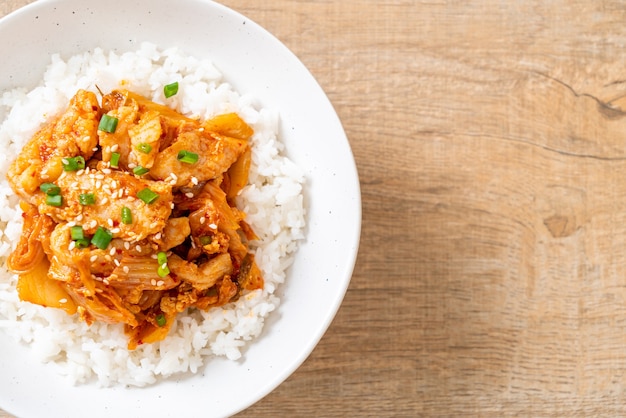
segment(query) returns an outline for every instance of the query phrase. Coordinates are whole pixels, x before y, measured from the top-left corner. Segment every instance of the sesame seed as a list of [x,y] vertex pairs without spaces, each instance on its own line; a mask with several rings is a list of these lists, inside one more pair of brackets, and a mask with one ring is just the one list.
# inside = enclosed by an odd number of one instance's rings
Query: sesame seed
[[111,249],[109,253],[112,257],[113,256],[116,254],[116,248],[114,247],[112,248]]
[[149,227],[151,228],[149,229],[152,229],[157,228],[155,227],[159,224],[156,221],[154,222],[152,222]]
[[111,170],[109,168],[105,168],[101,170],[103,171],[102,172],[105,174],[111,174]]
[[61,298],[63,299],[59,299],[59,303],[63,303],[61,304],[67,303],[67,299],[65,298]]
[[151,284],[152,286],[156,286],[156,281],[155,279],[151,279]]
[[130,163],[127,165],[129,169],[132,169],[136,167],[136,164],[132,163]]
[[171,178],[175,180],[178,180],[178,178],[176,174],[172,173],[170,173]]
[[117,266],[119,267],[121,264],[119,260],[115,259],[113,261],[116,265]]
[[95,262],[98,258],[98,256],[96,255],[94,255],[90,257],[90,261],[91,263]]
[[199,183],[198,179],[197,178],[192,176],[191,179],[191,183],[195,185],[198,185]]
[[160,240],[162,236],[162,233],[161,232],[157,232],[159,233],[155,234],[155,239]]
[[203,127],[202,127],[197,130],[200,132],[204,132],[205,128]]
[[163,269],[167,268],[167,263],[163,263],[161,266],[162,270]]
[[70,227],[76,226],[76,222],[72,221],[71,221],[67,223],[67,226]]
[[64,165],[68,165],[69,164],[69,160],[65,158],[64,159],[63,157],[62,162]]
[[129,268],[128,266],[124,266],[123,269],[124,273],[128,274],[129,272]]
[[[105,154],[106,153],[108,153],[112,152],[112,148],[110,146],[106,146],[104,149]],[[118,144],[114,145],[117,146],[117,145]]]
[[153,259],[157,259],[158,257],[158,255],[156,254],[152,254],[151,257]]
[[73,189],[77,189],[79,185],[79,183],[78,182],[74,182],[69,186]]
[[118,144],[114,144],[114,145],[110,147],[110,152],[115,152],[117,151],[119,147]]
[[135,249],[137,252],[141,252],[142,250],[141,246],[140,245],[136,245]]
[[208,225],[210,226],[209,227],[212,229],[217,229],[217,225],[213,223],[212,223]]
[[128,242],[124,242],[124,248],[127,250],[131,249],[130,248],[130,243]]
[[[93,153],[94,152],[97,152],[98,151],[98,147],[96,147],[92,148]],[[90,137],[86,137],[87,141],[89,138]]]
[[194,196],[195,195],[191,192],[187,192],[186,194],[185,192],[185,196],[188,198],[193,198]]
[[90,226],[91,228],[95,228],[97,226],[97,222],[95,219],[91,221]]
[[164,281],[163,280],[159,280],[157,283],[157,287],[158,285],[159,287],[164,285]]
[[112,257],[108,254],[107,253],[104,257],[106,261],[110,262],[112,261]]
[[120,228],[113,228],[111,231],[112,234],[116,234],[120,232],[121,231]]
[[77,171],[76,174],[77,176],[81,176],[84,172],[84,169],[81,169]]
[[[117,183],[114,179],[113,181],[112,179],[110,187],[114,189],[117,189]],[[110,174],[110,169],[109,172]]]
[[103,282],[105,285],[109,285],[110,282],[109,281],[106,277],[105,279],[104,277]]
[[76,220],[78,221],[82,221],[83,219],[83,215],[82,213],[78,215],[77,214]]
[[102,204],[104,205],[108,203],[108,198],[104,197],[101,201],[101,205]]
[[101,180],[105,178],[106,177],[102,174],[98,174],[94,177],[97,179]]
[[112,219],[110,217],[107,221],[107,224],[111,227],[113,227],[114,224]]
[[172,201],[170,204],[170,208],[173,209],[175,208],[175,205]]
[[200,224],[204,224],[206,222],[206,218],[207,217],[203,216],[199,219]]
[[71,251],[75,248],[76,244],[76,242],[75,241],[71,241],[69,245],[69,251]]
[[99,189],[102,187],[102,183],[99,179],[98,182],[97,180],[95,186],[98,190]]

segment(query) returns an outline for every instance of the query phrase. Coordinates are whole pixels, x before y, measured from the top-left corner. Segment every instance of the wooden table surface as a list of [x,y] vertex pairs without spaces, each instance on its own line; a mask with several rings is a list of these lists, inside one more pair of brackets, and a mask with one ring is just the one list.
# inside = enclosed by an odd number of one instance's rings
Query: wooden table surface
[[[274,0],[270,2],[227,0],[223,2],[265,27],[293,50],[316,77],[337,109],[353,148],[362,186],[363,220],[361,247],[352,282],[338,315],[317,348],[299,370],[272,393],[238,417],[292,417],[533,416],[618,416],[626,412],[626,4],[612,0],[501,1],[407,0]],[[26,0],[3,0],[0,11],[3,15],[30,2]]]

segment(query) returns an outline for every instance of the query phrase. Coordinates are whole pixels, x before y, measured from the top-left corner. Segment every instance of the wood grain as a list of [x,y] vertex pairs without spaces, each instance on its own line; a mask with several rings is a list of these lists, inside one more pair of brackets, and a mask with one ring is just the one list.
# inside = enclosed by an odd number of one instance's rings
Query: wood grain
[[[331,417],[494,416],[617,416],[626,414],[626,137],[626,67],[624,58],[626,5],[619,1],[571,0],[504,2],[498,0],[458,1],[430,0],[331,1],[279,0],[268,2],[229,0],[222,2],[265,27],[295,52],[320,82],[336,108],[350,140],[360,174],[363,202],[363,225],[361,247],[352,283],[334,323],[305,364],[276,390],[238,417],[308,416]],[[9,0],[0,4],[0,13],[7,13],[29,1]]]

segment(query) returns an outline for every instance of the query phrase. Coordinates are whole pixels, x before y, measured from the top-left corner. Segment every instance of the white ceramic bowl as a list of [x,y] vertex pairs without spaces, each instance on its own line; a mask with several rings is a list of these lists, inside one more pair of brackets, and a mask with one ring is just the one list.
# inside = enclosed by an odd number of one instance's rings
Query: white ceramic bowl
[[326,331],[342,301],[353,271],[360,236],[361,208],[359,182],[352,153],[339,120],[324,92],[297,58],[272,35],[245,17],[219,4],[204,0],[40,0],[11,14],[0,21],[0,37],[3,41],[3,58],[0,67],[0,91],[19,86],[34,87],[40,80],[53,52],[65,57],[97,47],[119,51],[135,50],[142,41],[150,41],[162,48],[176,46],[197,57],[210,58],[237,90],[256,96],[262,105],[277,109],[281,115],[282,127],[280,133],[289,157],[306,171],[307,237],[299,250],[286,282],[278,291],[282,301],[278,310],[272,313],[261,336],[249,345],[242,360],[236,362],[220,359],[210,360],[204,372],[195,376],[170,379],[143,389],[112,388],[103,389],[90,385],[72,387],[46,366],[32,361],[28,351],[0,332],[0,407],[21,417],[41,416],[114,417],[156,416],[160,417],[227,416],[243,410],[273,390],[301,365]]

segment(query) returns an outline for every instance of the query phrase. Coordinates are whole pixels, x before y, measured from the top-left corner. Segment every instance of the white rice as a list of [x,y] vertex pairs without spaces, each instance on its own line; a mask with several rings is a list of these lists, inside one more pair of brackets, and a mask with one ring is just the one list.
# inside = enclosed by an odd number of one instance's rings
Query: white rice
[[[302,191],[304,176],[300,169],[284,155],[283,145],[277,137],[279,119],[276,112],[259,108],[254,99],[236,92],[209,61],[195,59],[176,49],[160,50],[154,45],[145,42],[136,52],[119,54],[99,49],[63,60],[59,55],[53,56],[41,85],[30,91],[21,89],[5,92],[0,99],[0,116],[4,121],[0,128],[0,303],[0,329],[26,345],[43,362],[55,364],[59,372],[77,384],[93,382],[103,386],[123,385],[144,386],[178,373],[197,373],[213,356],[224,356],[232,360],[239,359],[246,344],[261,333],[265,318],[278,307],[279,300],[274,291],[283,281],[304,230],[304,213]],[[161,103],[166,103],[186,115],[207,118],[219,113],[236,112],[254,129],[250,183],[241,193],[237,205],[247,213],[247,220],[260,238],[254,248],[256,260],[264,274],[265,288],[246,294],[234,303],[205,312],[197,310],[180,314],[166,340],[153,344],[145,344],[133,351],[126,350],[127,341],[121,325],[94,324],[89,326],[62,311],[19,301],[15,288],[17,277],[6,270],[5,261],[20,236],[22,224],[18,202],[6,180],[7,168],[23,146],[40,127],[66,106],[78,89],[107,92],[120,87],[134,91]],[[166,100],[163,95],[163,86],[175,81],[180,83],[179,94]]]

